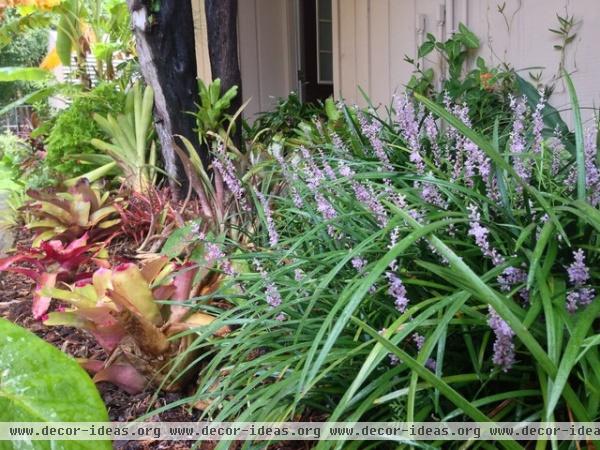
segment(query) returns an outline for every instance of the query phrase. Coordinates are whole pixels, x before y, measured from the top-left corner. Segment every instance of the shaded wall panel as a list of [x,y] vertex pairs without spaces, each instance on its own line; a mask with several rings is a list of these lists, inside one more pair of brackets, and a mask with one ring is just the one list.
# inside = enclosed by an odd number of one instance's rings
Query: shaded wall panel
[[[392,93],[410,80],[412,67],[404,61],[405,54],[414,58],[420,38],[431,32],[439,39],[445,39],[463,21],[482,39],[481,56],[495,64],[508,63],[526,75],[529,67],[543,67],[543,81],[550,81],[556,73],[561,54],[552,47],[560,41],[548,29],[557,27],[556,13],[572,15],[581,22],[575,39],[566,54],[566,68],[571,71],[584,106],[600,106],[600,90],[597,86],[597,77],[600,72],[600,54],[597,50],[597,44],[600,40],[600,2],[596,0],[526,0],[334,0],[335,21],[334,25],[335,43],[335,93],[349,102],[363,104],[358,85],[368,92],[374,104],[388,104]],[[553,102],[559,107],[569,105],[563,84],[559,80]],[[422,63],[439,71],[440,60],[432,56]],[[503,15],[498,12],[498,5],[506,4]],[[440,15],[440,5],[445,6],[446,16]],[[417,33],[421,23],[424,23],[423,35]]]

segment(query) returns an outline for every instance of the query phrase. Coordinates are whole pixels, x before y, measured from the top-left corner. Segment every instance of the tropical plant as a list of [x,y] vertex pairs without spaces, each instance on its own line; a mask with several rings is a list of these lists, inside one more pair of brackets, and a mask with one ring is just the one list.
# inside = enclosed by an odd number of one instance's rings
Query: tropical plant
[[[444,42],[438,41],[433,34],[427,34],[427,38],[418,49],[418,61],[408,57],[404,59],[415,66],[414,74],[407,85],[408,89],[416,93],[429,96],[440,102],[447,98],[456,103],[468,103],[471,123],[477,128],[491,127],[495,119],[501,115],[507,120],[511,114],[506,94],[515,91],[517,75],[508,66],[488,67],[483,58],[477,56],[473,68],[468,60],[480,46],[480,39],[463,24],[459,24],[459,30]],[[437,55],[435,61],[443,61],[438,65],[440,73],[435,73],[434,68],[423,68],[421,62],[433,54]],[[437,76],[440,80],[439,87],[435,80]]]
[[[598,246],[600,187],[595,127],[584,133],[574,95],[576,149],[571,155],[561,137],[544,128],[544,98],[532,109],[524,97],[508,98],[513,117],[506,123],[499,121],[485,135],[472,130],[467,105],[446,102],[446,109],[422,96],[401,96],[396,97],[389,122],[370,113],[342,107],[346,130],[325,126],[322,132],[303,127],[303,146],[271,147],[273,171],[250,191],[263,226],[248,232],[248,242],[230,257],[253,263],[254,273],[241,272],[235,280],[242,289],[226,295],[227,282],[213,296],[227,298],[232,307],[223,311],[213,325],[239,325],[224,339],[213,343],[206,358],[196,393],[187,400],[205,403],[204,416],[216,420],[284,421],[326,417],[330,420],[418,421],[423,419],[490,421],[551,420],[596,420],[600,415],[597,342],[593,324],[600,314],[600,302],[596,295]],[[340,447],[340,443],[320,442],[318,448]],[[506,448],[521,448],[516,442],[502,441]],[[419,107],[430,111],[419,116]]]
[[[168,263],[168,257],[153,258],[138,266],[129,262],[110,269],[102,268],[96,271],[90,280],[76,283],[67,289],[47,287],[43,294],[70,305],[64,311],[50,312],[44,322],[47,325],[73,326],[84,329],[91,333],[111,357],[106,361],[87,360],[82,363],[89,370],[95,373],[94,381],[111,381],[130,393],[140,392],[150,384],[167,389],[178,389],[195,373],[188,370],[190,362],[199,355],[196,349],[189,349],[192,330],[209,342],[213,334],[221,336],[229,331],[228,327],[213,328],[214,316],[205,313],[193,311],[193,301],[196,291],[204,294],[211,291],[211,285],[207,285],[205,278],[209,272],[211,262],[207,260],[207,268],[191,264],[180,266],[177,273],[172,273],[177,266]],[[203,283],[193,283],[198,276]]]
[[[113,161],[83,175],[91,181],[99,179],[118,167],[123,176],[123,183],[135,192],[145,192],[154,185],[156,177],[156,165],[157,159],[156,144],[153,138],[153,105],[154,97],[152,89],[149,85],[143,89],[137,82],[127,93],[125,103],[125,112],[114,117],[111,113],[105,117],[94,113],[94,118],[100,127],[110,138],[111,143],[95,138],[90,141],[93,146],[110,157]],[[67,186],[76,183],[78,178],[67,180]],[[80,159],[85,159],[85,155],[80,155]]]
[[[3,44],[0,39],[0,67],[33,66],[37,66],[44,56],[47,49],[47,43],[48,39],[46,30],[36,29],[30,29],[15,35],[9,40]],[[0,84],[0,104],[5,105],[15,100],[20,96],[24,96],[36,89],[35,83],[24,81],[14,81]],[[17,20],[17,13],[13,10],[7,10],[4,15],[3,20],[5,24]]]
[[186,218],[198,217],[198,207],[197,202],[191,201],[181,202],[174,200],[172,193],[168,188],[152,188],[144,193],[132,192],[126,195],[127,201],[116,206],[119,212],[122,221],[121,234],[130,238],[138,245],[137,252],[143,252],[156,253],[162,246],[172,231],[183,226]]
[[59,239],[68,243],[86,234],[90,243],[100,240],[115,231],[120,222],[116,205],[121,199],[109,201],[110,191],[100,192],[100,187],[91,187],[88,180],[84,178],[66,192],[55,193],[29,190],[26,194],[34,200],[26,204],[25,208],[33,218],[26,224],[27,228],[36,231],[32,246],[38,248],[43,241]]
[[65,110],[61,111],[49,125],[50,129],[46,140],[47,164],[58,172],[70,178],[88,172],[93,169],[111,162],[110,156],[98,155],[97,148],[90,143],[93,138],[102,139],[106,137],[100,126],[94,119],[94,114],[119,114],[123,112],[125,101],[125,94],[120,91],[115,84],[103,82],[90,91],[76,94],[71,104]]
[[245,130],[248,140],[252,141],[258,138],[260,141],[268,143],[276,136],[280,134],[286,137],[293,137],[302,122],[309,122],[316,117],[323,116],[323,108],[312,103],[302,102],[299,96],[292,92],[288,97],[279,99],[274,108],[268,111],[259,113],[251,125],[245,123]]
[[94,244],[88,244],[88,235],[84,235],[65,246],[62,242],[57,240],[45,241],[41,243],[40,248],[28,248],[17,247],[17,254],[0,259],[0,271],[6,271],[21,274],[33,280],[36,284],[33,294],[32,314],[35,319],[42,319],[47,312],[52,299],[44,294],[43,290],[54,286],[60,282],[71,282],[84,280],[93,276],[90,270],[93,265],[103,266],[107,264],[104,258],[105,254],[102,248]]
[[216,133],[225,126],[232,123],[231,118],[227,113],[233,99],[237,96],[238,90],[237,86],[233,86],[225,93],[221,93],[221,80],[218,78],[207,85],[200,79],[198,81],[200,103],[196,115],[197,131],[202,142],[208,143],[209,133]]
[[[0,318],[0,372],[2,382],[0,388],[0,419],[4,422],[72,422],[76,421],[105,422],[109,420],[105,405],[92,382],[76,361],[60,352],[57,348],[24,329]],[[52,445],[66,450],[73,449],[108,450],[112,448],[110,441],[65,441],[55,440]],[[23,441],[15,441],[5,448],[21,448]],[[44,448],[46,443],[38,440],[39,446],[29,443],[28,448]]]

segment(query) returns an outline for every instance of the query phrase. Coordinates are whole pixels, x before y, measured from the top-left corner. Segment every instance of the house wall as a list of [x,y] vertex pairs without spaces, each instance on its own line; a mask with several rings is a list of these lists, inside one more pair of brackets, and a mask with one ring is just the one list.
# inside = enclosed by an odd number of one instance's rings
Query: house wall
[[[404,55],[415,57],[418,46],[428,32],[444,40],[462,21],[481,38],[482,46],[480,53],[486,60],[496,64],[507,62],[527,76],[527,68],[538,67],[531,72],[538,72],[543,68],[543,80],[549,82],[556,73],[562,55],[552,47],[560,41],[549,29],[558,27],[556,15],[573,15],[580,23],[577,29],[577,37],[567,49],[565,61],[566,68],[573,72],[573,78],[584,106],[600,105],[600,90],[596,81],[600,68],[600,53],[596,48],[600,38],[600,3],[596,0],[358,0],[334,0],[334,47],[337,51],[334,60],[335,94],[349,101],[364,104],[358,86],[366,91],[374,104],[388,104],[392,93],[408,81],[413,67],[404,61]],[[569,105],[563,83],[558,81],[553,102],[559,107]],[[437,68],[440,62],[433,57],[424,62],[425,66]],[[505,3],[503,15],[497,10]]]
[[244,101],[250,101],[245,110],[246,118],[251,119],[259,112],[269,110],[275,103],[278,97],[285,97],[292,91],[297,91],[297,52],[296,19],[297,9],[295,0],[241,0],[239,4],[238,25],[240,65],[242,76],[242,88]]

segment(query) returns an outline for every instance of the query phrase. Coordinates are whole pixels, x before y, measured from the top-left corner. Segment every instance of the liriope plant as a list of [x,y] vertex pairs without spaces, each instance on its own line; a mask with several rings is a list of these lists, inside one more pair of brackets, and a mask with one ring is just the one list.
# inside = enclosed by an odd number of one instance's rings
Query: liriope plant
[[[510,97],[512,116],[499,118],[490,130],[473,130],[467,106],[447,100],[443,106],[417,96],[398,95],[388,118],[342,106],[336,122],[302,125],[301,138],[292,145],[271,145],[271,176],[263,176],[262,184],[248,189],[263,226],[247,238],[252,241],[233,257],[247,261],[252,268],[236,275],[240,291],[216,293],[234,306],[221,313],[216,323],[231,326],[234,331],[204,354],[198,390],[188,400],[204,405],[204,416],[216,420],[278,421],[311,419],[359,421],[465,420],[470,421],[572,420],[591,421],[598,419],[600,404],[600,363],[594,322],[600,312],[600,301],[596,298],[597,274],[600,186],[595,127],[585,131],[576,113],[574,153],[566,137],[548,127],[544,116],[549,110],[542,95],[532,108],[523,97]],[[342,443],[322,441],[317,448],[342,447]],[[505,448],[521,448],[517,442],[502,441]]]

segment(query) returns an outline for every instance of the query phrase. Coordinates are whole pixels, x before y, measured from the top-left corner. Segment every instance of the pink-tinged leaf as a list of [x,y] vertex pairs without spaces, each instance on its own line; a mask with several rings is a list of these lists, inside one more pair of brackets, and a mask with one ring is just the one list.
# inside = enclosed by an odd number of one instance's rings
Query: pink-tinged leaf
[[[178,302],[182,303],[190,299],[194,279],[198,272],[198,266],[194,267],[190,264],[185,264],[174,278],[173,283],[176,289],[171,299]],[[171,314],[169,319],[169,323],[176,323],[182,320],[184,316],[188,313],[190,307],[179,305],[171,305]]]
[[142,275],[148,284],[152,283],[156,277],[157,277],[168,262],[168,258],[165,256],[161,256],[159,257],[146,260],[141,266],[141,271]]
[[65,248],[62,242],[58,240],[46,241],[41,243],[41,248],[46,254],[46,260],[52,260],[60,263],[62,268],[66,270],[77,268],[88,257],[83,254],[91,250],[91,246],[86,245],[88,237],[87,233],[80,238],[72,242]]
[[5,270],[5,271],[22,274],[22,275],[26,276],[35,281],[38,282],[40,278],[40,273],[34,270],[34,269],[22,267],[11,267],[6,269]]
[[96,327],[89,330],[102,348],[109,354],[115,350],[125,336],[125,331],[121,325],[117,323],[111,326]]
[[112,271],[106,268],[100,268],[94,272],[93,277],[93,284],[96,290],[97,294],[99,298],[106,296],[108,290],[112,288]]
[[[66,200],[59,197],[54,193],[43,192],[41,191],[37,191],[31,189],[27,190],[27,195],[35,200],[42,202],[46,202],[51,203],[63,209],[68,210],[69,208],[69,202]],[[35,202],[33,206],[36,206]]]
[[91,259],[97,266],[101,268],[110,269],[111,266],[109,261],[105,259],[101,258],[91,258]]
[[86,178],[80,178],[74,186],[69,189],[69,192],[74,195],[78,195],[85,201],[90,203],[92,210],[97,210],[100,206],[100,200],[97,193],[90,187],[90,181]]
[[38,285],[34,291],[32,309],[33,317],[37,320],[41,319],[47,312],[52,298],[42,294],[42,289],[49,289],[54,287],[56,283],[57,275],[56,273],[43,273],[40,277]]
[[190,297],[191,291],[193,286],[193,282],[195,277],[198,272],[198,267],[188,263],[181,267],[180,271],[176,274],[173,280],[176,290],[172,297],[173,300],[182,301],[187,301]]
[[87,285],[91,285],[93,281],[93,272],[81,272],[83,273],[79,273],[74,276],[75,286],[78,287],[82,287]]
[[29,258],[29,255],[23,254],[18,254],[13,256],[2,258],[0,258],[0,271],[2,271],[6,270],[14,264],[21,261],[25,260]]
[[89,307],[84,307],[78,306],[77,310],[78,314],[92,322],[96,327],[101,328],[107,328],[112,327],[118,324],[118,320],[113,316],[113,313],[116,312],[111,303],[110,306],[106,305]]
[[91,359],[82,358],[78,358],[77,361],[81,367],[85,369],[89,373],[94,375],[98,372],[104,368],[105,362],[103,361]]
[[156,300],[167,300],[171,299],[175,292],[176,288],[175,286],[171,284],[172,285],[165,285],[159,286],[153,289],[153,295]]
[[84,233],[81,237],[71,242],[66,248],[66,252],[72,252],[86,247],[87,245],[88,240],[89,236],[88,233]]
[[114,384],[131,395],[137,394],[143,392],[148,383],[145,377],[131,365],[122,363],[118,363],[112,365],[97,372],[93,379],[96,382],[106,381]]

